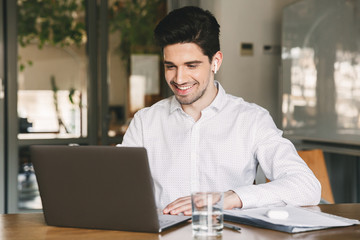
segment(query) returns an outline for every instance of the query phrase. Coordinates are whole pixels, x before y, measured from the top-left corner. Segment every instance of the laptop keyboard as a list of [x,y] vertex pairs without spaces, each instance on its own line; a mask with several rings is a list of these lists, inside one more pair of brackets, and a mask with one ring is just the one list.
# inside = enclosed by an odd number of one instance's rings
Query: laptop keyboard
[[175,216],[167,215],[159,215],[158,217],[159,221],[159,225],[161,226],[172,225],[170,224],[177,222],[172,219],[169,219],[174,217]]
[[185,216],[167,215],[158,215],[159,224],[161,228],[167,227],[184,221],[185,220],[190,219],[190,217]]
[[159,224],[160,226],[164,226],[170,224],[172,224],[174,221],[166,219],[161,219],[163,218],[159,217]]

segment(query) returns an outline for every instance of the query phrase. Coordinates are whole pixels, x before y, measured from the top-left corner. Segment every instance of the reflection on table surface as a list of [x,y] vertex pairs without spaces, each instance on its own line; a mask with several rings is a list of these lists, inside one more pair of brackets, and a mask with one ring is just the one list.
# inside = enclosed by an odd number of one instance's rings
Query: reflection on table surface
[[[192,239],[191,223],[189,222],[170,229],[160,234],[119,231],[86,229],[70,228],[47,226],[42,213],[32,213],[30,214],[16,214],[0,215],[0,239],[6,240],[19,239],[61,239],[65,237],[69,239],[134,239],[151,240],[156,239],[175,240]],[[215,239],[242,239],[246,240],[259,239],[274,239],[278,240],[285,239],[324,239],[328,240],[335,239],[360,239],[360,225],[341,228],[335,228],[302,233],[292,234],[258,228],[234,223],[242,228],[241,233],[224,228],[223,236]],[[328,205],[321,205],[313,207],[325,212],[349,218],[360,219],[360,204],[330,204]]]

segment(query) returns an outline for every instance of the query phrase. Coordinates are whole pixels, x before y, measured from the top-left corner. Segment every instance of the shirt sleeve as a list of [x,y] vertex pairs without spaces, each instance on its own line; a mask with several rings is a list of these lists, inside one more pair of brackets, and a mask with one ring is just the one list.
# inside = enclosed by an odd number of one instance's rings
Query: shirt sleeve
[[315,205],[319,203],[321,194],[321,185],[313,173],[297,153],[296,149],[290,141],[282,137],[282,132],[277,128],[268,112],[264,110],[257,115],[253,131],[255,135],[253,152],[254,158],[258,161],[266,176],[271,182],[257,185],[243,186],[234,190],[240,198],[243,204],[243,208],[247,208],[271,206],[292,205],[296,206]]
[[123,140],[121,146],[141,147],[143,147],[144,146],[143,141],[143,130],[141,118],[141,114],[142,113],[138,112],[134,115],[134,117],[130,123],[130,124],[123,138]]

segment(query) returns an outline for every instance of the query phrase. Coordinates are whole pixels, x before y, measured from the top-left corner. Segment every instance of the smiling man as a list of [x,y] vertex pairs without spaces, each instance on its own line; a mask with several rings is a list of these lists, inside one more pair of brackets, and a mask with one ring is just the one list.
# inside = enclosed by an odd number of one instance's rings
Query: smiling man
[[217,67],[221,66],[222,57],[222,53],[219,51],[215,54],[210,62],[208,57],[204,54],[199,46],[194,43],[178,43],[169,45],[163,48],[164,55],[165,77],[168,84],[174,93],[177,100],[182,106],[182,109],[197,121],[201,115],[201,110],[209,106],[216,96],[218,90],[214,83],[214,77],[213,75],[214,67],[211,66],[211,62],[217,61]]
[[[275,125],[268,112],[259,106],[246,102],[241,98],[228,95],[219,82],[213,79],[222,64],[223,55],[220,50],[219,37],[220,27],[213,15],[208,11],[195,7],[185,7],[171,12],[159,23],[154,32],[155,38],[162,49],[166,80],[174,95],[136,113],[124,137],[123,146],[141,146],[147,149],[157,204],[165,214],[191,214],[191,203],[190,194],[201,186],[210,190],[224,191],[224,209],[290,205],[308,205],[319,204],[321,187],[314,175],[297,153],[292,143],[288,140],[282,137],[282,132]],[[259,163],[267,177],[272,182],[257,185],[253,184]]]

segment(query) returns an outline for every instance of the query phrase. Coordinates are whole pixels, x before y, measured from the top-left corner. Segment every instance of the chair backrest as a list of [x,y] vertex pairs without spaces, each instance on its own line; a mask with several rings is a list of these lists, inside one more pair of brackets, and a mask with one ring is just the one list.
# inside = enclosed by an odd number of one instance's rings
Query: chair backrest
[[328,174],[324,157],[323,152],[323,151],[319,149],[315,149],[313,150],[306,150],[298,151],[299,156],[306,162],[308,166],[313,172],[321,184],[322,188],[321,195],[322,200],[326,200],[324,201],[330,203],[335,203],[330,183]]

